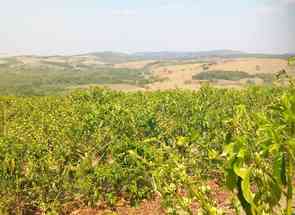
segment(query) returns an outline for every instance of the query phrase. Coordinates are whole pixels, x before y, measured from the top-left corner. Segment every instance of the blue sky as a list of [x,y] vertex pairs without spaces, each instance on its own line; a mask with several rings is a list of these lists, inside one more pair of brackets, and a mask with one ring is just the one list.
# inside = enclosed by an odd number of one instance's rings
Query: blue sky
[[0,53],[17,54],[70,54],[97,51],[121,51],[126,52],[149,51],[197,51],[217,49],[232,49],[253,52],[284,53],[289,52],[295,52],[295,0],[152,0],[52,0],[48,1],[32,0],[0,0]]

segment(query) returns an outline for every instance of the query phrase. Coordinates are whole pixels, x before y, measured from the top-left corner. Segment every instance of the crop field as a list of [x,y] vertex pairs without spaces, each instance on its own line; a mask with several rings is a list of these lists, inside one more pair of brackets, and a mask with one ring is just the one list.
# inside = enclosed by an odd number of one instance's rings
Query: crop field
[[294,83],[290,80],[290,85],[285,87],[266,86],[262,87],[254,86],[238,90],[230,89],[217,89],[204,85],[197,91],[174,90],[161,92],[118,92],[97,88],[85,89],[57,96],[0,97],[0,214],[156,214],[202,214],[215,215],[222,214],[273,215],[292,214],[294,208],[295,120],[295,94]]

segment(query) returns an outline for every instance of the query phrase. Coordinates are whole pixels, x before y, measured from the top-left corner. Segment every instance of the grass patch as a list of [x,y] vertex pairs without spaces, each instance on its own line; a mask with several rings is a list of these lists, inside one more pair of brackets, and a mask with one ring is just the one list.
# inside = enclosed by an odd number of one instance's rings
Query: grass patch
[[[143,75],[143,70],[133,69],[118,69],[106,67],[105,68],[93,67],[82,67],[74,68],[67,64],[62,63],[46,64],[37,67],[33,67],[28,65],[19,65],[15,63],[11,64],[0,65],[0,95],[44,95],[55,94],[59,92],[62,93],[67,90],[71,86],[87,85],[92,84],[120,84],[143,85],[150,82],[149,76]],[[13,68],[9,66],[13,64]]]
[[199,73],[193,76],[193,79],[196,80],[207,80],[211,81],[218,80],[225,80],[236,81],[247,78],[251,78],[254,77],[245,72],[241,71],[227,71],[211,70],[213,71],[208,71]]
[[213,71],[208,71],[199,73],[193,76],[193,79],[196,80],[203,80],[212,81],[221,80],[238,81],[242,79],[252,79],[257,78],[262,79],[264,83],[270,84],[271,83],[275,80],[275,76],[273,74],[267,73],[260,73],[252,75],[242,71],[221,71],[215,70]]

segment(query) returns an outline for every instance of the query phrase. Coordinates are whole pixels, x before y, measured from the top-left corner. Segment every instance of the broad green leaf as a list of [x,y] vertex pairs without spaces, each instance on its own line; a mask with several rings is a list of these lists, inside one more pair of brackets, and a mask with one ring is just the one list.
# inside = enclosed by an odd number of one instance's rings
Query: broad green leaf
[[243,179],[241,184],[244,197],[248,203],[252,204],[254,197],[254,195],[251,190],[250,177],[250,171],[247,171],[246,175],[244,175],[245,177]]
[[274,160],[273,167],[273,175],[276,180],[279,184],[282,184],[281,172],[282,168],[283,158],[283,154],[281,153],[279,154],[278,154]]
[[249,176],[250,170],[249,168],[245,168],[240,166],[241,165],[241,161],[239,160],[238,160],[234,163],[233,167],[233,171],[234,169],[235,174],[239,176],[243,179]]

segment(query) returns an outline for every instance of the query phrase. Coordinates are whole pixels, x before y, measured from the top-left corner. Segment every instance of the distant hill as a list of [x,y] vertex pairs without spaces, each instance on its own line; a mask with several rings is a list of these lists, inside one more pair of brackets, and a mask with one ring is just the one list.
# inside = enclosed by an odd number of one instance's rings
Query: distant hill
[[[40,56],[35,55],[17,56],[13,56],[16,57],[28,57],[36,59],[39,61],[45,59],[49,60],[51,59],[64,61],[72,63],[78,61],[85,61],[89,62],[89,60],[94,61],[100,64],[110,64],[123,63],[128,61],[147,60],[182,60],[199,59],[201,60],[213,58],[245,58],[249,57],[264,58],[277,58],[286,59],[291,56],[294,56],[295,54],[276,54],[254,53],[249,53],[240,51],[232,50],[228,50],[223,50],[200,51],[196,52],[170,52],[166,51],[154,52],[145,52],[127,53],[106,51],[104,52],[94,52],[76,55],[72,55]],[[0,58],[13,57],[8,55],[4,54],[0,54]]]
[[92,52],[94,53],[90,53],[79,55],[82,56],[95,56],[99,62],[100,61],[106,63],[120,63],[128,61],[132,59],[133,57],[130,55],[125,53],[115,52]]
[[156,59],[184,59],[199,58],[218,57],[223,57],[237,55],[242,55],[246,54],[245,52],[229,50],[214,50],[210,51],[192,52],[140,52],[132,54],[133,57],[143,58]]
[[210,51],[186,52],[170,52],[166,51],[154,52],[138,52],[129,54],[117,52],[99,52],[84,54],[87,55],[91,55],[96,57],[100,61],[107,63],[119,63],[128,61],[141,60],[172,60],[195,59],[204,59],[216,57],[225,58],[239,58],[246,57],[269,58],[282,58],[284,59],[293,55],[289,54],[276,54],[254,53],[249,53],[240,51],[232,50],[212,50]]

